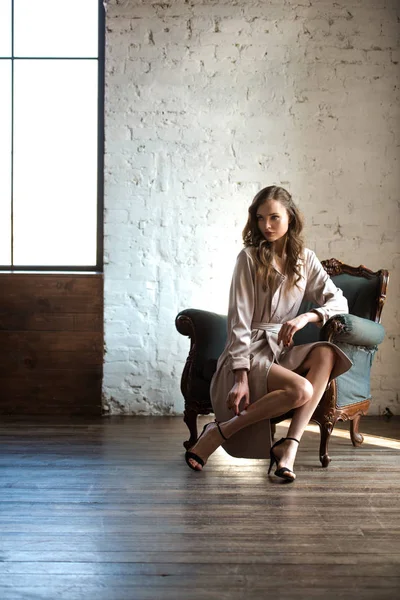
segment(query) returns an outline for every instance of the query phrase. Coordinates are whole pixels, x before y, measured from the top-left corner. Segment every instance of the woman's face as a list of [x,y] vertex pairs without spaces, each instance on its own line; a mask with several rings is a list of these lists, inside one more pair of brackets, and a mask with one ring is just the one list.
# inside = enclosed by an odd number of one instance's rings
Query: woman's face
[[288,230],[289,224],[289,215],[285,207],[277,200],[267,200],[266,202],[259,206],[256,216],[258,227],[260,231],[267,241],[272,242],[276,242],[285,236]]

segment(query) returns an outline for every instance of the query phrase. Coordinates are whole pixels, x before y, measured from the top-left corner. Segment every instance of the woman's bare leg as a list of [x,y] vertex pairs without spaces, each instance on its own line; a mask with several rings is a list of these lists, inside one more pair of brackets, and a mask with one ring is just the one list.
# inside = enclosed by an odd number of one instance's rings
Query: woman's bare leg
[[[306,377],[312,385],[314,390],[311,399],[301,406],[295,409],[288,432],[288,437],[292,437],[300,441],[305,429],[321,398],[324,393],[336,360],[336,353],[331,347],[322,345],[314,347],[304,362],[298,370],[307,371]],[[298,448],[298,444],[291,440],[286,440],[284,443],[277,447],[274,451],[279,461],[279,467],[283,466],[293,470],[294,462]]]
[[[279,365],[273,364],[270,369],[268,376],[268,386],[271,391],[244,410],[238,415],[219,425],[225,437],[228,438],[242,429],[260,421],[278,416],[294,408],[299,407],[310,401],[313,395],[312,384],[305,378]],[[223,441],[216,425],[210,424],[205,432],[191,450],[203,459],[205,464],[207,458],[220,446]],[[189,459],[191,463],[196,469],[201,470],[201,465],[193,459]]]

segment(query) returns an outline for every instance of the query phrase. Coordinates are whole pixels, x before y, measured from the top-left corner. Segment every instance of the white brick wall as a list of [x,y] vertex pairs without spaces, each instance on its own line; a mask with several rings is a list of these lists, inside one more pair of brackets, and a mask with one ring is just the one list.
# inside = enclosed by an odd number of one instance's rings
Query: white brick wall
[[109,0],[107,7],[105,222],[105,330],[104,409],[113,413],[176,414],[184,409],[179,384],[189,342],[175,331],[174,318],[182,308],[197,307],[225,313],[231,272],[240,243],[248,205],[257,189],[272,183],[282,184],[293,193],[305,215],[307,242],[321,258],[335,257],[355,265],[362,263],[373,269],[388,268],[392,277],[382,321],[388,332],[373,366],[373,415],[387,407],[399,415],[400,312],[398,307],[400,260],[398,238],[399,142],[399,48],[400,12],[397,0],[352,0],[342,3],[284,0],[170,0],[162,1]]

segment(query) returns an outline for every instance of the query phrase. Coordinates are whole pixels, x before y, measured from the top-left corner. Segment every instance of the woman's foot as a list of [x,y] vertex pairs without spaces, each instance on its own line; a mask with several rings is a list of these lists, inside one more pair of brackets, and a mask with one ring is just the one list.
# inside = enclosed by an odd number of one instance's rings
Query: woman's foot
[[279,472],[281,477],[293,480],[297,477],[293,471],[293,469],[299,442],[293,439],[287,438],[278,442],[272,447],[272,451],[277,463],[277,471]]
[[[220,424],[216,422],[210,422],[205,427],[202,433],[195,444],[185,456],[186,461],[192,469],[201,471],[206,462],[209,457],[226,439],[224,432],[224,424]],[[203,465],[190,455],[190,454],[194,454],[203,461]]]

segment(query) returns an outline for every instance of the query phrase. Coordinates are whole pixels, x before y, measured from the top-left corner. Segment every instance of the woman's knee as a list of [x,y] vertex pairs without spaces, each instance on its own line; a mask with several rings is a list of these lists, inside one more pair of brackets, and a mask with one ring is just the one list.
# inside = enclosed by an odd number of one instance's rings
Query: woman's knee
[[307,403],[312,398],[314,390],[312,385],[310,381],[305,378],[300,377],[290,391],[293,403],[293,407],[296,408],[301,406]]
[[329,363],[333,366],[335,362],[336,358],[336,353],[335,349],[330,346],[326,345],[319,345],[314,347],[311,351],[310,358],[312,362],[317,362],[320,364],[325,364]]

